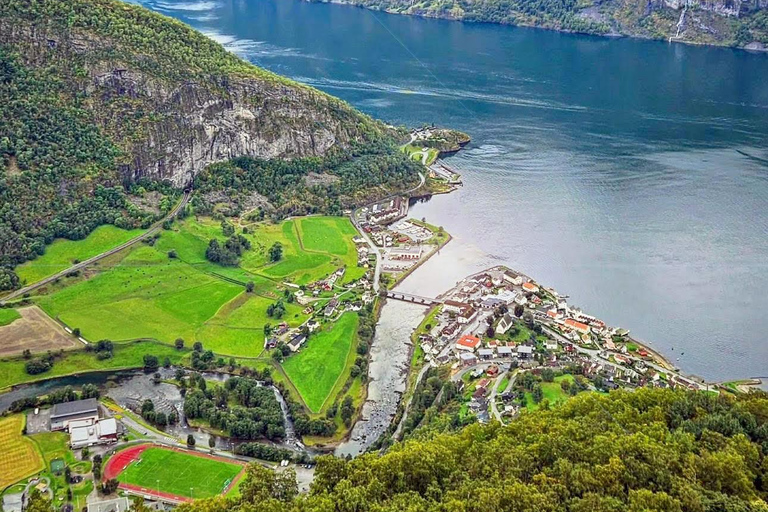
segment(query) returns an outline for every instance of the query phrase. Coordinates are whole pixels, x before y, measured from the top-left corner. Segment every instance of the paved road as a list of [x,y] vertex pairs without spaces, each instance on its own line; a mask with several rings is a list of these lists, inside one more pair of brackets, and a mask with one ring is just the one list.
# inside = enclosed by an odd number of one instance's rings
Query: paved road
[[150,227],[147,231],[140,235],[103,253],[76,264],[64,270],[35,283],[24,287],[10,293],[0,300],[0,304],[4,304],[9,301],[16,299],[41,287],[63,277],[72,272],[80,270],[98,261],[116,253],[141,241],[151,236],[160,229],[165,221],[174,218],[188,202],[191,196],[191,191],[183,193],[185,194],[177,206],[165,217]]

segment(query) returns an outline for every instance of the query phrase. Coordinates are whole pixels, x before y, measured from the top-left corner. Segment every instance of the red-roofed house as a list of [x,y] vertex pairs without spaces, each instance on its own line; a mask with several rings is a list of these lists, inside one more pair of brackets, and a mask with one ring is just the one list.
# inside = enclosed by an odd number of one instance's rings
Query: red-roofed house
[[579,332],[586,334],[590,332],[589,326],[585,324],[569,318],[565,320],[565,325]]
[[456,348],[460,350],[470,351],[474,352],[480,344],[480,340],[478,337],[471,335],[464,335],[458,340],[456,344]]
[[539,291],[539,287],[534,284],[530,282],[525,282],[527,283],[523,283],[522,288],[527,292],[535,293]]

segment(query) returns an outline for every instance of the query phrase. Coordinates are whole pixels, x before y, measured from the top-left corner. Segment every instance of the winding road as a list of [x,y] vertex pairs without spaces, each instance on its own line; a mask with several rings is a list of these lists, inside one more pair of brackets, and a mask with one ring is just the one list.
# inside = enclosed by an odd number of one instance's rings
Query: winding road
[[190,190],[185,192],[181,201],[165,217],[154,224],[146,231],[140,235],[109,250],[79,263],[75,264],[68,268],[32,284],[11,292],[0,300],[0,305],[4,304],[20,297],[65,276],[69,273],[83,269],[95,263],[124,249],[134,245],[151,236],[162,228],[164,222],[173,218],[184,208],[191,198],[192,191]]

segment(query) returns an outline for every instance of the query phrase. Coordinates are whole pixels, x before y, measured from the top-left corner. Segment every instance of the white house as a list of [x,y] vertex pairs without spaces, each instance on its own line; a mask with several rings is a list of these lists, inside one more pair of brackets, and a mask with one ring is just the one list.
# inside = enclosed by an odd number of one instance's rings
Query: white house
[[505,314],[501,319],[496,326],[495,331],[498,334],[505,334],[514,324],[514,318],[509,314]]

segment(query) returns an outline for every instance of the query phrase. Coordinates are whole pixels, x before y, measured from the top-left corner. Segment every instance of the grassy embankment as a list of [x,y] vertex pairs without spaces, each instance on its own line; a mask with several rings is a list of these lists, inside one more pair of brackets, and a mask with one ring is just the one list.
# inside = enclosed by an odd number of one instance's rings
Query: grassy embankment
[[0,310],[0,326],[3,326],[11,324],[14,321],[22,317],[15,309],[5,308]]

